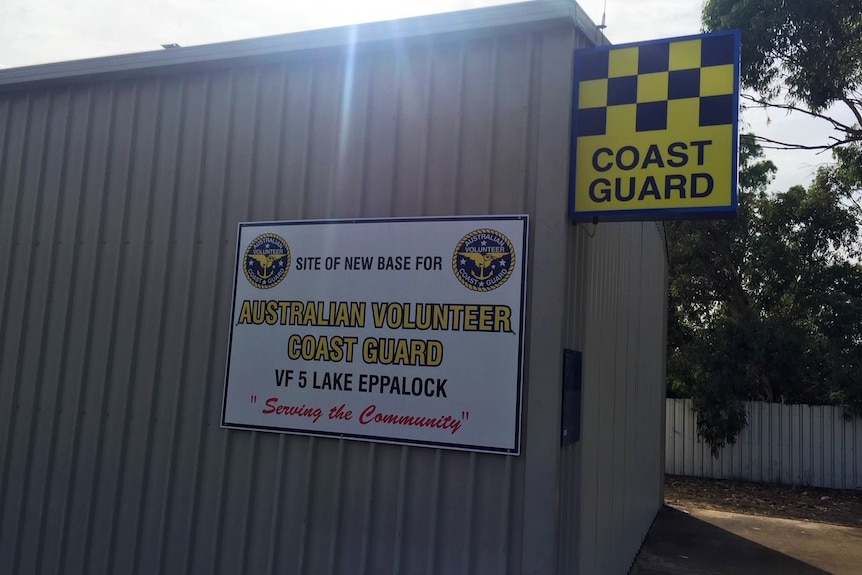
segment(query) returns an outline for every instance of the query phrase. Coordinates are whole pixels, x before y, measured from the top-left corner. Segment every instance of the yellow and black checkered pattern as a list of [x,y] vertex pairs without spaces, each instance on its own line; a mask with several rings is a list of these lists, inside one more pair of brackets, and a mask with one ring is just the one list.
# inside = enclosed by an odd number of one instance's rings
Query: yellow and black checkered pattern
[[735,118],[735,94],[737,82],[734,63],[735,55],[735,41],[732,35],[709,35],[696,38],[664,41],[629,47],[624,46],[576,52],[577,110],[575,121],[576,137],[669,130],[676,128],[714,126],[733,123]]

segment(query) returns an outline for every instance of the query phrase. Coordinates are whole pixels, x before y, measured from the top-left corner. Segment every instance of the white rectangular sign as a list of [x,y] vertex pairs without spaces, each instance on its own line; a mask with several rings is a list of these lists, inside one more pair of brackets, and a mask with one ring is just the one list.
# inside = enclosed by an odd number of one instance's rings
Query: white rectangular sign
[[471,218],[433,218],[245,223],[239,226],[231,327],[222,418],[223,427],[359,439],[511,454],[519,454],[528,219],[526,215]]

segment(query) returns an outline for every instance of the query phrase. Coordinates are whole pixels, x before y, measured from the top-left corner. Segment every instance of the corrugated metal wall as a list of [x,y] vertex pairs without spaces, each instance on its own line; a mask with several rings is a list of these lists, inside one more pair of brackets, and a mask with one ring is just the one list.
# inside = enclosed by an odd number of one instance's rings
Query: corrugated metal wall
[[560,571],[587,574],[626,574],[661,504],[663,496],[662,449],[661,431],[653,422],[663,419],[664,401],[667,262],[663,237],[655,222],[617,224],[579,225],[571,234],[574,264],[568,280],[573,296],[569,304],[568,344],[583,352],[583,393],[581,441],[564,450],[561,479],[563,515],[575,518],[564,530]]
[[714,459],[710,447],[697,436],[696,419],[691,399],[667,399],[666,455],[665,470],[667,474],[825,487],[844,489],[862,489],[862,422],[858,418],[844,419],[844,407],[834,406],[787,405],[773,403],[751,402],[747,404],[748,425],[739,436],[735,444],[725,446]]
[[[533,329],[563,308],[568,229],[565,214],[571,62],[574,32],[571,24],[553,29],[403,41],[393,49],[328,50],[205,70],[37,88],[0,94],[0,516],[0,573],[552,573],[558,557],[556,529],[560,375],[559,332]],[[503,213],[532,214],[529,353],[523,457],[513,457],[219,429],[236,223],[249,220]],[[610,289],[621,302],[629,297],[619,278],[629,267],[592,264],[586,330],[599,329],[601,334],[584,340],[588,356],[585,443],[591,446],[581,462],[595,473],[582,504],[591,513],[620,492],[604,493],[614,461],[598,457],[597,433],[610,430],[635,398],[616,398],[606,342],[625,343],[623,314],[611,313]],[[604,226],[594,239],[594,263],[657,248],[650,234],[620,244],[621,228]],[[635,488],[608,518],[592,517],[580,532],[598,542],[631,504],[638,529],[644,518]],[[664,301],[645,284],[641,297]],[[626,376],[631,390],[640,364]],[[587,557],[612,550],[584,548]]]

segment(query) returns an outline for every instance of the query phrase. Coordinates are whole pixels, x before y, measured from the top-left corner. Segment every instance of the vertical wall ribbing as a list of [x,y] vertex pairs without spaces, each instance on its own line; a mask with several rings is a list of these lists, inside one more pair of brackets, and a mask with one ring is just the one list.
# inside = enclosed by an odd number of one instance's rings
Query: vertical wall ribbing
[[[168,266],[162,282],[163,317],[160,332],[159,363],[160,369],[157,377],[174,372],[177,368],[178,360],[183,354],[173,355],[173,350],[165,344],[165,334],[181,326],[172,324],[171,320],[176,312],[176,299],[181,290],[172,291],[173,283],[170,278],[185,278],[184,270],[180,269],[174,251],[181,236],[181,228],[185,226],[180,217],[181,179],[181,166],[190,159],[186,144],[195,134],[185,132],[183,120],[189,112],[189,89],[188,82],[184,80],[180,85],[176,105],[179,117],[175,122],[174,127],[177,141],[175,149],[176,161],[170,180],[171,211],[169,227],[170,233],[164,255]],[[177,465],[177,451],[175,441],[165,441],[162,447],[166,450],[165,459],[165,468],[162,477],[164,488],[164,495],[157,509],[156,532],[160,535],[157,540],[155,551],[151,557],[153,571],[164,571],[167,558],[165,552],[169,536],[170,516],[176,495],[170,486],[174,484]],[[168,399],[167,415],[168,421],[163,422],[162,430],[167,428],[167,438],[177,437],[179,425],[180,406],[183,401],[183,386],[177,385],[172,389],[165,390],[163,395]]]
[[[773,404],[758,402],[747,402],[748,425],[740,434],[734,444],[727,445],[719,451],[717,459],[712,456],[709,446],[698,437],[696,431],[696,416],[692,410],[692,399],[668,399],[666,403],[668,415],[666,435],[668,457],[665,464],[666,473],[671,474],[752,481],[761,481],[842,489],[862,489],[862,470],[855,441],[862,435],[862,423],[858,418],[846,419],[844,406],[821,406]],[[681,452],[672,450],[672,441],[693,444],[697,449]],[[719,463],[738,461],[733,467]],[[691,424],[681,426],[683,419]],[[757,436],[769,436],[764,439]]]
[[[66,167],[64,149],[68,128],[68,93],[60,92],[49,98],[46,109],[48,120],[45,126],[39,167],[32,184],[36,191],[35,218],[32,233],[36,239],[29,257],[27,276],[28,284],[34,286],[25,299],[21,340],[29,337],[38,342],[38,346],[20,346],[17,364],[20,373],[34,373],[31,387],[23,397],[32,393],[32,406],[39,414],[53,411],[52,405],[56,400],[56,394],[42,393],[45,386],[44,374],[46,347],[51,309],[50,290],[56,271],[57,234],[59,205],[57,185]],[[31,519],[39,516],[44,503],[39,496],[30,501],[31,489],[43,480],[45,462],[28,455],[24,462],[23,476],[29,478],[19,492],[20,501],[13,566],[15,572],[32,571],[35,567],[35,555],[27,552],[35,546],[25,541],[31,534],[34,526],[27,525]],[[51,447],[40,445],[44,429],[51,429],[53,422],[46,421],[40,426],[41,418],[32,418],[15,441],[26,451],[46,450]],[[58,163],[56,169],[49,172],[45,168],[52,163]]]
[[462,213],[525,212],[534,204],[535,131],[529,127],[544,76],[533,68],[542,33],[425,43],[382,52],[333,53],[247,67],[0,96],[3,124],[0,220],[0,265],[8,272],[0,283],[0,366],[2,402],[0,556],[19,571],[70,572],[381,572],[502,572],[521,562],[523,459],[219,429],[218,423],[237,222],[246,220]]
[[665,317],[665,286],[667,269],[662,239],[652,224],[599,224],[575,225],[570,238],[578,277],[570,281],[573,301],[568,331],[569,346],[584,353],[581,440],[564,451],[561,485],[565,512],[570,514],[568,539],[577,552],[561,550],[560,571],[582,573],[626,573],[661,503],[662,462],[660,453],[664,430],[658,422],[664,395],[663,340]]
[[[621,422],[639,421],[631,406],[652,393],[653,358],[630,331],[653,332],[654,324],[623,322],[634,301],[626,287],[639,272],[646,294],[658,241],[649,232],[635,240],[636,225],[602,228],[593,237],[570,226],[565,217],[571,48],[576,40],[570,26],[433,38],[370,49],[359,46],[171,75],[152,75],[0,96],[2,174],[0,180],[0,352],[0,560],[22,572],[335,573],[512,573],[622,564],[642,529],[634,529],[612,547],[611,524],[630,518],[643,525],[654,495],[609,471],[623,464],[630,469],[631,442],[641,435]],[[219,422],[237,222],[251,220],[503,213],[527,213],[531,218],[531,272],[522,456],[512,457],[222,429]],[[562,453],[558,446],[561,339],[586,352],[582,443]],[[639,257],[638,240],[646,263],[638,273],[628,262]]]

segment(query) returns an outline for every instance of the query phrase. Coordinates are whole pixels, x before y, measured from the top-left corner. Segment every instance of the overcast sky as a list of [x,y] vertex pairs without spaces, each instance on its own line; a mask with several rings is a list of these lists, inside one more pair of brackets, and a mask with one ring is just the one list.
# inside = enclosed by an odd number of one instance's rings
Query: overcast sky
[[[11,67],[160,49],[160,44],[175,43],[185,46],[411,16],[503,3],[507,0],[159,0],[0,0],[0,66]],[[701,0],[607,0],[606,35],[614,44],[699,33]],[[751,131],[773,139],[813,143],[825,142],[829,134],[824,122],[772,111],[769,123],[764,113],[745,113],[740,131]],[[783,190],[796,183],[809,184],[817,165],[831,160],[828,154],[780,151],[768,155],[780,168],[773,189]],[[583,0],[579,3],[595,22],[601,22],[604,0]]]

